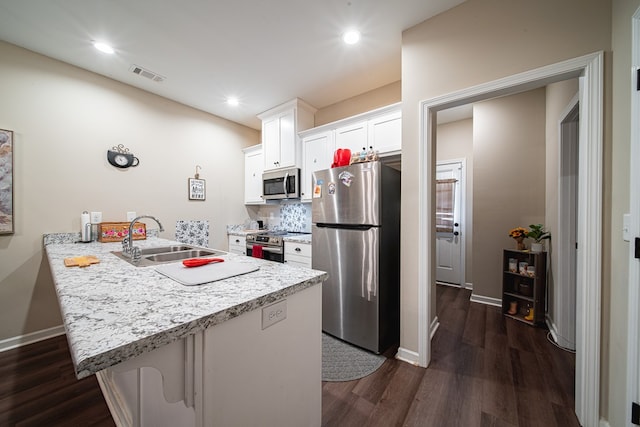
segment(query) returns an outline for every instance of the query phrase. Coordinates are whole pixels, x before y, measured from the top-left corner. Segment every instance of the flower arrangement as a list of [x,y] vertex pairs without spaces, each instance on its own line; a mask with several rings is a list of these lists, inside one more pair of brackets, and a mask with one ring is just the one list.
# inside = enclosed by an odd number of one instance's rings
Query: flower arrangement
[[517,243],[516,248],[518,250],[524,250],[526,247],[524,243],[523,242],[524,238],[528,237],[528,230],[522,227],[517,227],[512,229],[509,232],[509,236],[515,239]]
[[509,237],[511,237],[515,239],[528,237],[528,230],[522,227],[517,227],[512,229],[509,232]]

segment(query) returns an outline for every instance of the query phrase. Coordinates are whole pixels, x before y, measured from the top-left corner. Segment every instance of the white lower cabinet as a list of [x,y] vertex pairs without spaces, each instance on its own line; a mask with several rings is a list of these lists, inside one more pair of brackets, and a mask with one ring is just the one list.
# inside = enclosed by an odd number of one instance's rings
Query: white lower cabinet
[[245,236],[232,235],[228,235],[228,251],[235,254],[242,255],[246,255],[246,240]]
[[[271,304],[248,312],[178,340],[99,372],[97,378],[116,424],[136,427],[181,426],[188,427],[223,426],[321,426],[321,354],[321,285],[315,285]],[[276,304],[280,321],[265,323],[265,317],[270,318]]]
[[311,243],[288,242],[286,240],[284,249],[285,253],[285,263],[292,265],[309,268],[312,268],[312,260]]

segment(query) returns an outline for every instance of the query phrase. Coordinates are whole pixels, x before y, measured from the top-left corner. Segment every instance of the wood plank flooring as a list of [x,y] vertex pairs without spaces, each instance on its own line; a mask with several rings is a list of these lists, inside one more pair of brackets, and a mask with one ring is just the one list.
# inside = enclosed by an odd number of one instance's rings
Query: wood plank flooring
[[504,318],[498,308],[470,302],[470,291],[444,286],[437,286],[437,304],[440,326],[432,342],[432,361],[428,370],[389,358],[377,372],[360,380],[336,383],[329,382],[323,383],[323,408],[322,425],[328,426],[580,426],[574,414],[574,384],[575,356],[557,348],[547,340],[545,329],[531,327],[515,320]]
[[115,426],[95,376],[77,380],[74,373],[72,362],[65,335],[0,353],[0,426],[6,427],[13,426],[20,427],[35,426]]
[[[449,287],[437,286],[437,303],[440,326],[432,342],[432,362],[428,370],[389,358],[375,374],[356,381],[323,383],[322,422],[323,426],[564,426],[579,426],[573,411],[574,356],[557,348],[546,340],[546,330],[535,328],[501,316],[500,309],[469,302],[470,292]],[[65,336],[61,336],[23,347],[0,353],[0,426],[115,426],[94,375],[79,381],[75,377]]]

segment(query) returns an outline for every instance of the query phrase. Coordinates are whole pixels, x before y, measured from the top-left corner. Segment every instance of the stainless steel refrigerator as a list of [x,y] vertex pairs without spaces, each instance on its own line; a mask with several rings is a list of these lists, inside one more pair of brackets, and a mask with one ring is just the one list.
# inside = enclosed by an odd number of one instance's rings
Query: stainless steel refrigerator
[[323,331],[345,341],[377,353],[382,353],[399,341],[399,325],[400,247],[399,243],[400,221],[400,172],[377,162],[369,162],[315,172],[313,176],[312,220],[312,268],[329,272],[329,277],[323,284],[322,321]]

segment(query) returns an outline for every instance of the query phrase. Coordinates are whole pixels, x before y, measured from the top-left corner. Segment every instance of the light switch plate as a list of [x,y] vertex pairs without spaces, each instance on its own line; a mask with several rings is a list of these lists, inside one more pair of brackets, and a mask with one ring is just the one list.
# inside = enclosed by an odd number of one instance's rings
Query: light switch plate
[[262,308],[262,328],[263,330],[269,327],[282,320],[286,319],[287,311],[286,300],[282,300]]
[[630,242],[630,214],[624,214],[623,217],[623,240],[627,242]]

